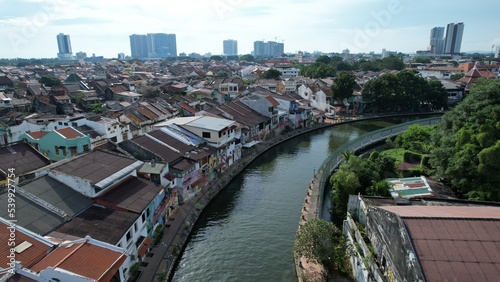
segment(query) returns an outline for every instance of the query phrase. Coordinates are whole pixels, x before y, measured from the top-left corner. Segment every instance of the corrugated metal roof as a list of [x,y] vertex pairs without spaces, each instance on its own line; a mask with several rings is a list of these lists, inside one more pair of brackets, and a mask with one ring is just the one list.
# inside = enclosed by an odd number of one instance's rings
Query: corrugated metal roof
[[384,206],[380,208],[396,214],[403,218],[408,217],[416,217],[439,218],[444,218],[485,219],[500,219],[500,207],[475,207],[453,206]]

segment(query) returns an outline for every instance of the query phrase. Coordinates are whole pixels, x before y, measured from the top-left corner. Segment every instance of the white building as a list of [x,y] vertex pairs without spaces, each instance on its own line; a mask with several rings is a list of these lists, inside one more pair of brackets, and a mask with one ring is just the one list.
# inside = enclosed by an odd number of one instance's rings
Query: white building
[[328,111],[330,107],[327,97],[326,93],[322,90],[318,88],[314,87],[310,87],[305,84],[302,84],[298,89],[298,94],[303,98],[309,101],[310,105],[310,106],[322,111]]

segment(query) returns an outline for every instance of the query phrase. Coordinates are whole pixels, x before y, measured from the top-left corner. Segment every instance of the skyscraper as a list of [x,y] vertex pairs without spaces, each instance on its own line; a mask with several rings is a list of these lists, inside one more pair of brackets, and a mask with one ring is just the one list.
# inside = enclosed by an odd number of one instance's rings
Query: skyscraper
[[464,28],[464,24],[462,23],[451,23],[447,25],[447,26],[445,42],[445,54],[459,54],[460,52],[462,39]]
[[147,37],[148,36],[144,35],[132,34],[134,35],[130,35],[131,55],[131,57],[136,58],[143,59],[148,57],[148,52]]
[[431,29],[430,38],[430,48],[429,48],[432,54],[444,54],[444,46],[445,42],[444,35],[445,28],[443,27],[435,27]]
[[237,41],[235,40],[229,39],[223,41],[223,54],[226,56],[234,56],[238,55]]
[[263,41],[255,41],[254,44],[254,56],[259,57],[278,57],[284,54],[284,43],[280,43],[272,41],[265,42]]
[[57,34],[58,51],[59,51],[57,55],[59,60],[73,60],[72,50],[71,45],[70,36],[62,33]]
[[135,34],[130,36],[131,52],[132,57],[137,58],[160,58],[175,57],[177,56],[176,41],[176,34],[154,33],[150,33],[146,35],[139,35]]

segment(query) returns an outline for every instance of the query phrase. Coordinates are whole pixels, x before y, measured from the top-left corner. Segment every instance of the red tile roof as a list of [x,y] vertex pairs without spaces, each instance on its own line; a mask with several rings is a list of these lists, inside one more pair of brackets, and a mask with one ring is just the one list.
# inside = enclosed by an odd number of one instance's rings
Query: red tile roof
[[[15,240],[16,246],[17,246],[26,241],[32,245],[20,253],[15,252],[15,260],[22,262],[22,266],[29,267],[44,257],[52,248],[52,247],[49,243],[41,241],[37,239],[30,235],[16,229],[15,234]],[[12,248],[7,242],[11,235],[10,231],[11,230],[7,229],[8,225],[0,221],[0,267],[5,268],[8,264],[10,259],[8,257],[10,254],[10,248]]]
[[26,133],[34,139],[39,139],[43,137],[48,134],[48,132],[42,131],[37,131],[28,133]]
[[144,256],[147,251],[150,244],[152,243],[153,239],[150,237],[146,237],[141,246],[138,252],[138,256]]
[[265,98],[274,106],[278,106],[279,104],[279,102],[278,102],[273,98],[270,96],[266,96]]
[[67,139],[74,139],[79,137],[83,137],[85,135],[83,135],[77,131],[70,127],[66,127],[68,128],[64,128],[56,130],[56,131],[62,135]]
[[427,281],[499,281],[500,273],[500,222],[500,207],[432,206],[387,206],[381,208],[394,213],[402,217],[415,250],[423,272]]
[[52,252],[31,268],[31,270],[38,273],[48,267],[59,268],[66,270],[79,275],[93,279],[96,281],[109,281],[113,276],[125,260],[127,256],[122,253],[99,246],[83,241],[85,242],[72,245],[62,246]]

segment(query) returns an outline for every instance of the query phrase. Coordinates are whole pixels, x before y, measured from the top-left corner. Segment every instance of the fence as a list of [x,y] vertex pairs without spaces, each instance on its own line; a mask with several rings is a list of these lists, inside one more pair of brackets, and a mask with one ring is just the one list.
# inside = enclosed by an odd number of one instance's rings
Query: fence
[[416,120],[386,128],[380,129],[363,135],[354,140],[339,147],[323,162],[314,177],[314,181],[319,182],[318,204],[316,208],[316,215],[321,218],[322,216],[321,212],[323,204],[323,196],[325,187],[329,178],[335,169],[344,161],[344,157],[343,153],[347,151],[353,152],[376,143],[398,135],[406,131],[409,126],[416,124],[424,125],[425,126],[438,124],[442,117],[434,117],[431,118]]

